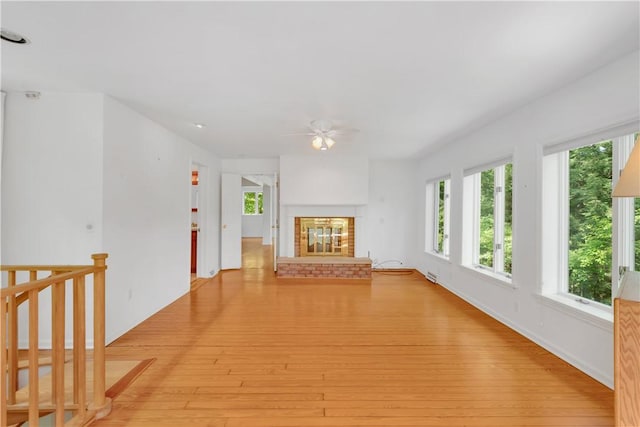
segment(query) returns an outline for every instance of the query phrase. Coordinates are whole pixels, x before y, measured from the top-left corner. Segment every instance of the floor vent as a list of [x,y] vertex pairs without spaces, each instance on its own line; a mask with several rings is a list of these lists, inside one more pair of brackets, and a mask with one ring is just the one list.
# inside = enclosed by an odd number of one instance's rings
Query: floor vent
[[426,278],[430,281],[434,283],[438,283],[437,280],[437,276],[436,274],[429,271],[427,271]]

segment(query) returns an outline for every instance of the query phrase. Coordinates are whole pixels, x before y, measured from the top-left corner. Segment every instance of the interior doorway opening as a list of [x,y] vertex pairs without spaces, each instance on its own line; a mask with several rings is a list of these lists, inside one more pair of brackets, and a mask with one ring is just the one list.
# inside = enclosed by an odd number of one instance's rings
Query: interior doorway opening
[[256,174],[242,176],[242,237],[242,268],[263,268],[267,267],[273,270],[275,257],[273,256],[276,246],[277,232],[277,179],[275,175]]
[[198,235],[200,230],[199,226],[200,222],[199,208],[200,200],[200,176],[199,169],[197,164],[192,164],[191,173],[191,231],[190,262],[190,279],[191,281],[195,280],[197,276],[198,256]]
[[220,251],[220,270],[243,269],[243,253],[247,247],[243,243],[249,242],[266,247],[265,250],[271,248],[272,260],[271,265],[275,271],[275,261],[277,256],[279,239],[278,226],[279,205],[278,188],[278,174],[245,174],[223,173],[221,177],[221,222]]

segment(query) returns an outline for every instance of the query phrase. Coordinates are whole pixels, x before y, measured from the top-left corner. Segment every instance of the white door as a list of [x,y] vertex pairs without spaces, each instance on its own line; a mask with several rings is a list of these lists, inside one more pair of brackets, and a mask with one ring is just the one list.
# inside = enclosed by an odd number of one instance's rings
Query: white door
[[221,233],[220,262],[221,269],[239,269],[242,265],[242,241],[241,237],[242,201],[242,188],[240,175],[223,173],[221,177]]
[[278,174],[274,174],[274,179],[271,196],[272,216],[273,231],[272,235],[273,247],[273,261],[274,271],[277,271],[277,261],[279,246],[279,223],[280,219],[279,198],[279,185]]

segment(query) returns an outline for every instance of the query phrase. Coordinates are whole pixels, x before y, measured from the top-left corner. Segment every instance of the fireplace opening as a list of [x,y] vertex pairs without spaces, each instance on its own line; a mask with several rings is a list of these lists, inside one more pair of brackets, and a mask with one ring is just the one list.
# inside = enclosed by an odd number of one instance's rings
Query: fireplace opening
[[319,218],[301,217],[295,217],[295,257],[313,256],[354,257],[354,218],[323,217]]

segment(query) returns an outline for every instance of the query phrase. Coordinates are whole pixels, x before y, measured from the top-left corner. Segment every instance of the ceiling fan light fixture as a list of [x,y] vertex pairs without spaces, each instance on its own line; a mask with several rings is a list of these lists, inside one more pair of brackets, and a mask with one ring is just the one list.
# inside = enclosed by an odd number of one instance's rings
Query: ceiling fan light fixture
[[332,138],[328,137],[325,137],[324,140],[326,144],[327,148],[331,148],[335,143],[335,142]]
[[312,141],[312,147],[318,150],[321,150],[323,146],[323,138],[319,136],[315,136]]

